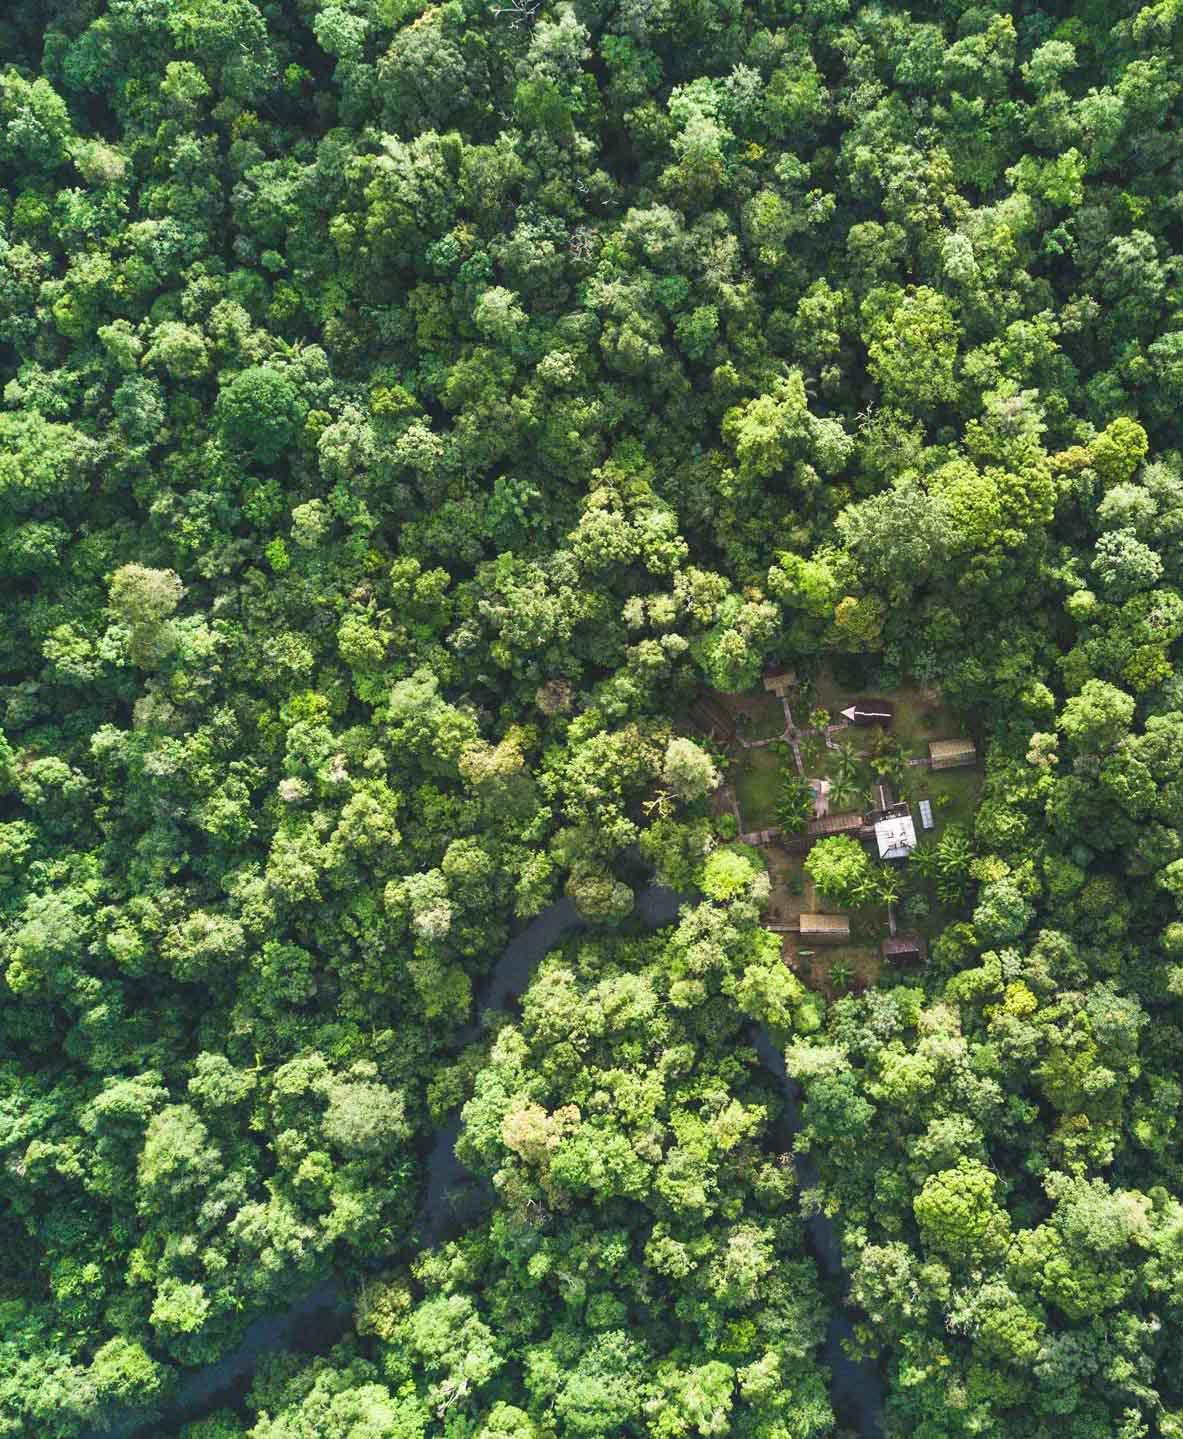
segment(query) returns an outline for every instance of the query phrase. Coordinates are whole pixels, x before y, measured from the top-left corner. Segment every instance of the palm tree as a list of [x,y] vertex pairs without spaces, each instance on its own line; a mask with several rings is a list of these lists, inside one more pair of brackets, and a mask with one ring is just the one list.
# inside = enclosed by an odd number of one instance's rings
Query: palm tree
[[877,728],[873,735],[870,746],[870,765],[872,772],[898,786],[902,784],[909,768],[897,738],[885,729]]
[[877,887],[879,899],[885,904],[889,906],[897,902],[902,892],[902,885],[901,878],[898,872],[885,866],[881,866],[877,875]]
[[961,877],[966,875],[973,858],[973,847],[967,830],[961,824],[948,824],[937,846],[939,873],[946,878]]
[[970,866],[973,858],[973,847],[967,830],[961,824],[948,824],[936,847],[936,886],[938,895],[943,902],[952,904],[960,900],[968,887]]
[[880,889],[876,875],[872,872],[868,874],[853,887],[850,896],[851,907],[860,908],[869,907],[877,902],[880,898]]
[[867,789],[867,776],[864,762],[854,749],[853,740],[844,737],[836,741],[835,747],[831,752],[830,767],[832,784],[831,797],[836,807],[841,808],[865,797]]
[[847,779],[834,781],[831,786],[830,797],[831,807],[836,813],[860,807],[866,799],[866,786],[857,780]]
[[915,847],[909,857],[909,863],[919,877],[923,880],[935,880],[940,872],[940,854],[936,844],[929,843]]
[[814,791],[808,780],[790,772],[784,775],[776,808],[776,816],[783,829],[791,833],[801,833],[814,813]]
[[850,989],[853,978],[853,969],[847,961],[841,960],[834,960],[829,969],[829,977],[831,985],[838,991],[846,991]]

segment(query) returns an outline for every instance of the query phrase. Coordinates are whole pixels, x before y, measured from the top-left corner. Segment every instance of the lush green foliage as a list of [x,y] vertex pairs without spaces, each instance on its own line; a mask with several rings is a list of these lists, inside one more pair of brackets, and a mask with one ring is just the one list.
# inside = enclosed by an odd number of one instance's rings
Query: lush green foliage
[[[824,1315],[774,1124],[775,1088],[753,1071],[744,1018],[789,1041],[822,1205],[838,1223],[865,1346],[885,1368],[891,1430],[921,1439],[1128,1439],[1181,1433],[1179,1063],[1183,1040],[1183,609],[1181,12],[1173,0],[1052,5],[751,0],[446,0],[11,0],[0,17],[0,575],[6,599],[0,662],[0,1435],[68,1438],[115,1408],[165,1399],[179,1372],[223,1353],[247,1321],[334,1270],[402,1264],[359,1309],[358,1336],[331,1361],[280,1363],[257,1389],[254,1417],[209,1421],[210,1436],[725,1434],[800,1439],[831,1429],[817,1349]],[[971,827],[950,825],[908,865],[938,904],[930,970],[820,1009],[755,920],[768,881],[709,806],[722,759],[682,721],[699,689],[744,690],[775,660],[807,677],[825,657],[874,694],[912,675],[974,711],[989,745],[986,796]],[[542,970],[521,1017],[456,1056],[474,990],[515,924],[567,893],[587,920],[627,936],[638,851],[665,884],[706,898],[662,939],[594,938]],[[450,1246],[414,1257],[420,1140],[466,1097],[465,1155],[496,1184],[488,1218]],[[867,905],[900,886],[832,840],[811,857],[819,890]],[[833,797],[855,803],[869,769],[856,752],[835,759]],[[908,777],[884,741],[869,768]]]

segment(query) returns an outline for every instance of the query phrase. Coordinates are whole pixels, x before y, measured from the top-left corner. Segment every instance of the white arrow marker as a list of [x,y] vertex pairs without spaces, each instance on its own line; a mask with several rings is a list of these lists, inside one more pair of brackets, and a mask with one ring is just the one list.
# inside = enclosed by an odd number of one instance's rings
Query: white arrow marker
[[855,719],[856,711],[856,706],[852,706],[842,711],[841,712],[842,716],[850,722],[853,723]]

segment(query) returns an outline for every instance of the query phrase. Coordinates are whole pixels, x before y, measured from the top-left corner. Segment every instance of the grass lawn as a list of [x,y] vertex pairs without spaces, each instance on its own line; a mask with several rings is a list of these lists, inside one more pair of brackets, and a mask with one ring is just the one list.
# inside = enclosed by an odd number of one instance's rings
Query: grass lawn
[[937,690],[910,681],[892,692],[871,694],[867,691],[854,692],[840,688],[828,670],[823,670],[815,682],[815,695],[813,703],[829,710],[833,721],[838,722],[841,711],[859,698],[886,698],[893,702],[896,710],[892,730],[907,755],[926,756],[929,740],[960,737],[969,733],[966,717],[944,704]]
[[826,770],[830,754],[820,736],[812,736],[800,741],[800,747],[806,774],[811,777],[822,778],[830,778]]
[[[842,709],[848,707],[855,699],[867,697],[867,691],[851,692],[840,687],[828,669],[822,669],[814,682],[809,709],[823,707],[829,711],[832,723],[841,723],[840,714]],[[805,714],[800,722],[805,723],[809,715]]]
[[746,832],[773,827],[776,823],[776,806],[780,789],[780,777],[783,765],[792,763],[791,758],[783,758],[767,748],[743,751],[737,759],[729,775],[729,781],[733,786],[739,806],[742,830]]
[[[971,768],[961,768],[944,771],[921,772],[917,794],[933,801],[935,828],[931,831],[921,831],[918,808],[913,806],[919,840],[925,844],[935,843],[949,823],[961,823],[970,829],[979,800],[984,778],[981,771]],[[966,917],[965,907],[961,905],[947,905],[938,900],[934,883],[913,880],[920,892],[928,898],[931,906],[929,913],[917,926],[931,944],[949,924]],[[948,803],[943,806],[937,802],[940,795],[948,795]]]
[[937,692],[910,682],[894,692],[891,696],[895,704],[895,717],[893,730],[907,755],[927,756],[929,742],[933,740],[960,737],[970,733],[964,716],[942,702]]
[[975,768],[963,767],[948,770],[920,772],[917,793],[917,798],[929,798],[933,803],[933,812],[936,825],[934,831],[921,831],[917,814],[918,838],[931,840],[939,838],[948,822],[957,822],[970,827],[977,808],[984,779],[983,773]]

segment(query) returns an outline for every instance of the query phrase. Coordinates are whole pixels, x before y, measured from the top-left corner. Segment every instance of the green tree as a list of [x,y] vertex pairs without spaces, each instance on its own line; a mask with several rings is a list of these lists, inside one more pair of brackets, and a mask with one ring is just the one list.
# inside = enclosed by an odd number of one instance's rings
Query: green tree
[[782,775],[777,801],[776,813],[778,824],[789,833],[802,833],[814,814],[815,795],[812,784],[807,779],[787,770]]
[[848,835],[833,835],[818,841],[811,849],[804,862],[805,871],[823,898],[842,904],[857,906],[867,902],[874,890],[874,872],[869,856],[863,845]]
[[263,366],[251,366],[238,373],[219,392],[216,407],[216,417],[221,433],[230,444],[245,451],[263,464],[274,464],[292,443],[307,411],[307,407],[296,384],[283,373]]

